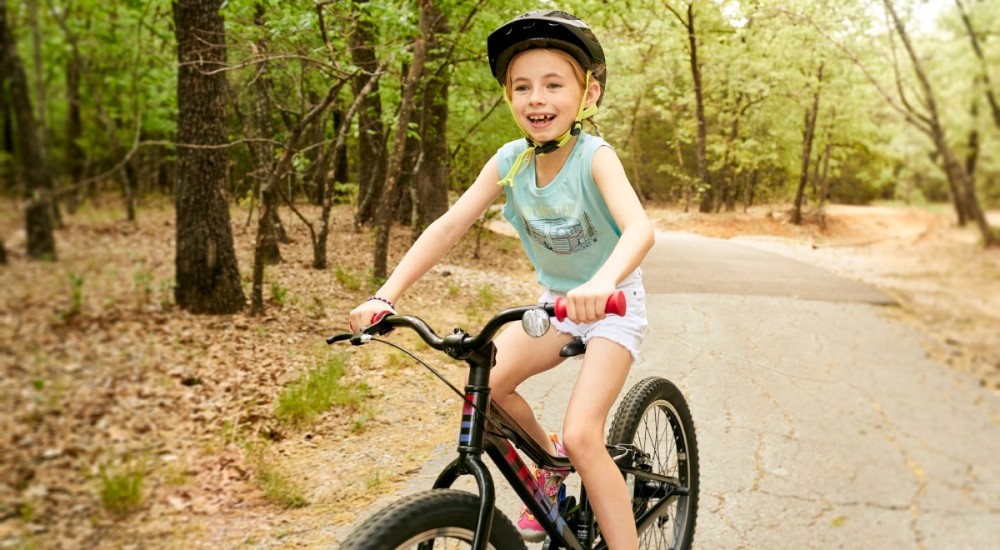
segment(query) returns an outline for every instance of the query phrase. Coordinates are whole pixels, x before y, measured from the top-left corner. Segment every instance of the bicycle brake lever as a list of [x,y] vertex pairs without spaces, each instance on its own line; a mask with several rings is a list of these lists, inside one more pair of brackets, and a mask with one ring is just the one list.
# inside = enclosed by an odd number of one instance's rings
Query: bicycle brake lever
[[382,323],[385,318],[393,314],[393,312],[389,310],[385,310],[375,314],[372,318],[372,324],[364,328],[361,332],[369,338],[359,343],[365,343],[370,339],[372,335],[379,335],[379,336],[387,334],[393,330],[393,326],[383,325]]

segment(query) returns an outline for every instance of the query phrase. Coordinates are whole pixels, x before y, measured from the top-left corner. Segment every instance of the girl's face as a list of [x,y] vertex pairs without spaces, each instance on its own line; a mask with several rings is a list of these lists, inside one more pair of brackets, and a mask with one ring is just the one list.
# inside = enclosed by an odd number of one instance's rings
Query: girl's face
[[[537,142],[542,143],[559,138],[572,126],[579,112],[584,91],[582,71],[569,55],[558,50],[546,49],[530,49],[516,56],[509,66],[509,88],[514,115],[520,126]],[[588,105],[596,101],[600,91],[599,83],[592,81],[588,91]]]

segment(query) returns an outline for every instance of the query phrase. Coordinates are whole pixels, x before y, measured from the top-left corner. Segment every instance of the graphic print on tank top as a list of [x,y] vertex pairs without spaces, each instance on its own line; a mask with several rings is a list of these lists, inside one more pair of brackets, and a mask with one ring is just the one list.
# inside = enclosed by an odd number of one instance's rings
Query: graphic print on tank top
[[583,220],[573,216],[567,216],[555,218],[542,218],[529,220],[521,216],[522,227],[525,227],[529,236],[547,249],[558,255],[570,255],[588,248],[598,241],[598,231],[587,213],[583,213]]

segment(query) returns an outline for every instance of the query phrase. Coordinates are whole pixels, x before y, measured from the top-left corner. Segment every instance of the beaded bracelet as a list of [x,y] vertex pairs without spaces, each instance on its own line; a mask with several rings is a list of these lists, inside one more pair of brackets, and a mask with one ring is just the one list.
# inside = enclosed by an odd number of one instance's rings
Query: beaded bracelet
[[393,302],[385,298],[378,296],[371,296],[365,301],[371,301],[375,300],[380,301],[388,305],[395,311],[396,307],[393,303]]

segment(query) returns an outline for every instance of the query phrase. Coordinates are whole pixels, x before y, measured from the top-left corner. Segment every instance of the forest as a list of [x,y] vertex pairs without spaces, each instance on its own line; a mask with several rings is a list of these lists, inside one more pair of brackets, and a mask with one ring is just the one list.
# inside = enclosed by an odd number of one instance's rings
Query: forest
[[[251,306],[259,312],[264,265],[280,256],[281,207],[305,220],[296,203],[324,207],[309,220],[317,269],[325,267],[331,205],[352,204],[356,227],[375,227],[373,275],[386,276],[385,244],[395,222],[417,234],[467,186],[499,145],[518,136],[484,60],[484,36],[520,9],[489,1],[335,1],[115,2],[11,0],[3,2],[3,75],[0,189],[24,210],[28,257],[58,259],[58,244],[52,232],[94,197],[116,195],[128,220],[135,220],[136,204],[151,196],[173,197],[178,223],[177,303],[190,311],[229,312],[243,308],[224,212],[229,203],[257,207],[258,231]],[[744,208],[764,201],[789,203],[791,220],[820,219],[826,202],[860,204],[886,199],[908,203],[951,202],[959,224],[978,226],[984,245],[997,243],[982,211],[1000,198],[998,75],[998,3],[980,0],[814,2],[810,1],[663,0],[656,2],[564,2],[555,7],[582,14],[600,32],[608,57],[610,79],[599,119],[601,131],[617,147],[640,198],[707,212]],[[219,255],[209,274],[203,258]]]

